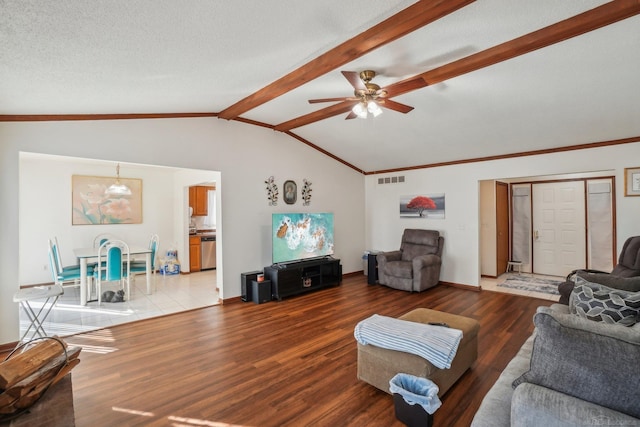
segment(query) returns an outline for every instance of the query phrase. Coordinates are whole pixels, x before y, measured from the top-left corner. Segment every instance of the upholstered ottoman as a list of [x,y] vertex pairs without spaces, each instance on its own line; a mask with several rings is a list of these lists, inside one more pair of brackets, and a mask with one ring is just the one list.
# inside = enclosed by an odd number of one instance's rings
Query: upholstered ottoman
[[443,395],[462,375],[473,363],[477,358],[477,351],[478,345],[477,338],[479,324],[475,319],[424,308],[418,308],[398,317],[404,320],[422,323],[437,322],[444,322],[452,328],[463,330],[463,336],[450,369],[439,369],[422,357],[408,353],[380,348],[372,345],[363,345],[358,342],[357,378],[366,382],[389,394],[389,380],[398,373],[405,373],[430,379],[439,387],[439,396]]

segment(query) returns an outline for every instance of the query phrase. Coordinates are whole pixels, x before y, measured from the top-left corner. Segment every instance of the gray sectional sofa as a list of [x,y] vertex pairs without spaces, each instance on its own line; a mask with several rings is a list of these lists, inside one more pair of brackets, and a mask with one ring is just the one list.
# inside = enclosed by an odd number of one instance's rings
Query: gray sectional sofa
[[[472,427],[527,426],[588,426],[597,425],[640,426],[640,388],[638,384],[640,376],[640,323],[629,326],[586,318],[577,314],[578,309],[571,309],[568,305],[554,304],[550,307],[539,307],[534,317],[535,331],[508,365],[483,400],[472,422]],[[637,294],[630,299],[638,299]]]

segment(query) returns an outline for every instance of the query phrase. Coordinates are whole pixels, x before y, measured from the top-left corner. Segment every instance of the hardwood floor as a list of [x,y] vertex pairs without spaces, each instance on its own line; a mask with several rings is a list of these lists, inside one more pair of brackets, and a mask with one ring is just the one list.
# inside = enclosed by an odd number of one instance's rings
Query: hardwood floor
[[442,399],[443,405],[434,415],[435,426],[467,426],[487,391],[533,329],[532,317],[538,305],[550,305],[551,301],[487,291],[474,292],[441,285],[420,294],[398,291],[382,286],[368,286],[364,275],[343,279],[341,286],[266,304],[238,303],[215,306],[108,328],[66,338],[67,342],[83,346],[80,363],[72,372],[76,426],[233,426],[402,426],[395,418],[392,397],[356,379],[356,344],[353,334],[355,323],[375,313],[396,317],[416,307],[425,307],[475,318],[480,321],[479,360]]

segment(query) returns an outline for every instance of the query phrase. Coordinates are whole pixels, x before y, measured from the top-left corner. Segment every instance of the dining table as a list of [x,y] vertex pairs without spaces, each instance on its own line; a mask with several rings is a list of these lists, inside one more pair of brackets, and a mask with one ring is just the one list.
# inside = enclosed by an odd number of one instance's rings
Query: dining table
[[[89,261],[98,261],[98,255],[99,247],[84,247],[74,249],[74,253],[80,263],[80,302],[83,306],[87,304],[89,298],[90,290],[88,286],[88,281],[87,268]],[[130,256],[141,255],[145,255],[146,269],[146,293],[151,295],[151,259],[152,251],[149,247],[135,246],[129,246],[129,252]]]

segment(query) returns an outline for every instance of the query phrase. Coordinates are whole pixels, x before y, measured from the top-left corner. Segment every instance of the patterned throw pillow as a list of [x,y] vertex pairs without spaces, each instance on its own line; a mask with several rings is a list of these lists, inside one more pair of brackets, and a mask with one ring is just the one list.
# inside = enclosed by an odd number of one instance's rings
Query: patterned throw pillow
[[640,321],[640,292],[632,292],[615,289],[599,284],[589,282],[580,277],[577,277],[575,286],[572,292],[569,304],[571,312],[579,316],[587,319],[611,324],[616,323],[627,326],[631,326]]

